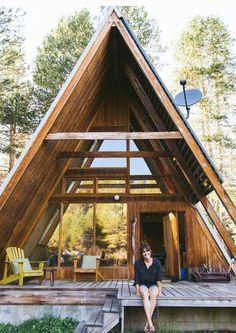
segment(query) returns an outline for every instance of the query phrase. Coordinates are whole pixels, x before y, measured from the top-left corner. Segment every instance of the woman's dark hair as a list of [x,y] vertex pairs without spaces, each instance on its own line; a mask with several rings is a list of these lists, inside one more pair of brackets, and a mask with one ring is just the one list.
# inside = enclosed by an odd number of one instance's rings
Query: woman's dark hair
[[148,251],[151,251],[151,249],[150,245],[146,242],[141,242],[140,247],[140,255],[142,255],[142,254],[144,250],[144,249]]

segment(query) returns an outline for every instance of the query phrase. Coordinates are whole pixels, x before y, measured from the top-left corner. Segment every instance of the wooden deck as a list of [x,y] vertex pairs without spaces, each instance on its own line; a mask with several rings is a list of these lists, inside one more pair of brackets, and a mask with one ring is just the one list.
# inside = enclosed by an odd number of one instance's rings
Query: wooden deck
[[[10,285],[0,286],[0,307],[8,305],[23,306],[37,305],[68,306],[91,306],[97,308],[98,313],[106,313],[104,317],[103,322],[107,323],[107,327],[111,327],[112,324],[117,324],[120,316],[121,322],[121,332],[124,332],[125,320],[125,312],[134,307],[142,307],[142,302],[140,297],[136,296],[133,281],[123,280],[111,280],[100,282],[93,281],[79,282],[60,280],[55,280],[55,285],[51,287],[49,280],[44,280],[41,286],[37,285],[37,281],[29,281],[24,286]],[[173,283],[167,281],[163,281],[162,290],[162,295],[157,299],[157,304],[160,309],[177,308],[187,309],[196,308],[201,309],[224,308],[224,313],[228,307],[229,309],[236,308],[236,285],[234,282],[224,283],[197,283],[186,281],[181,281]],[[110,299],[116,300],[120,314],[107,313],[107,309]],[[90,318],[87,324],[91,326],[87,331],[93,333],[93,324],[90,323],[94,318]],[[110,332],[105,326],[104,330],[96,328],[94,332]],[[95,322],[94,327],[102,324]],[[80,320],[85,318],[76,318]],[[114,319],[116,315],[116,322]]]
[[[81,299],[82,301],[87,293],[89,299],[89,291],[93,292],[93,299],[96,300],[96,294],[99,299],[101,294],[107,294],[107,292],[117,292],[117,297],[123,306],[142,306],[141,298],[135,295],[135,288],[132,281],[124,280],[111,280],[99,282],[93,281],[79,282],[75,282],[67,280],[59,280],[55,281],[55,285],[51,287],[49,281],[45,279],[41,286],[37,285],[37,281],[28,281],[24,286],[10,285],[0,286],[0,304],[19,304],[20,300],[25,304],[36,304],[38,299],[42,305],[45,301],[45,304],[53,304],[60,298],[66,302],[72,304],[79,304]],[[162,285],[162,294],[157,301],[158,306],[163,307],[206,307],[210,306],[231,307],[236,307],[236,285],[234,282],[224,283],[196,283],[188,281],[180,281],[175,283],[164,281]],[[75,301],[72,295],[76,291]]]
[[[218,307],[236,307],[236,284],[232,282],[228,283],[198,283],[187,281],[180,281],[175,283],[167,282],[162,283],[162,295],[158,298],[157,302],[158,306],[163,307],[207,307],[211,306]],[[135,289],[130,281],[128,284],[127,282],[122,284],[122,286],[118,291],[118,299],[120,299],[123,306],[141,306],[142,304],[141,298],[135,295]]]

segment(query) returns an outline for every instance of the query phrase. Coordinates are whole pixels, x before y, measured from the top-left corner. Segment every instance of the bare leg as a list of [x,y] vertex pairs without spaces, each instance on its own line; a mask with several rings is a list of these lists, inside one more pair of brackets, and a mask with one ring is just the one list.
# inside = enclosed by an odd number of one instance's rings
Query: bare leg
[[151,306],[150,313],[151,319],[153,314],[153,313],[156,307],[157,301],[158,291],[158,287],[154,286],[149,289],[150,304]]
[[146,314],[147,322],[149,327],[153,327],[153,325],[151,317],[151,304],[149,298],[149,292],[147,287],[142,285],[141,284],[139,291],[141,296],[143,300],[143,304],[145,313]]
[[156,306],[156,301],[158,293],[158,287],[154,286],[149,289],[150,303],[151,306],[150,313],[151,318],[152,316]]

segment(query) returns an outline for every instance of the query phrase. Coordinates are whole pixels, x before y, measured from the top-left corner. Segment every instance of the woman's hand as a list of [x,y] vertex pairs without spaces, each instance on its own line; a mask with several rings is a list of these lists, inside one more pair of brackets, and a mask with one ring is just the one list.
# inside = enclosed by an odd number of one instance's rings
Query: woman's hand
[[136,287],[136,296],[141,296],[139,290],[139,285],[137,283],[135,287]]

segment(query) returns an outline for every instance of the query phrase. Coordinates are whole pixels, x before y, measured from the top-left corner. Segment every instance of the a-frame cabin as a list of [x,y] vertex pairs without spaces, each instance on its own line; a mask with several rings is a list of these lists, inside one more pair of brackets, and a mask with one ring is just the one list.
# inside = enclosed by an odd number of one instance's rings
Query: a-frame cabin
[[[0,257],[3,262],[7,246],[16,246],[24,248],[27,255],[34,257],[40,257],[40,251],[47,243],[70,203],[92,203],[95,207],[97,203],[111,203],[118,202],[127,204],[127,267],[117,267],[103,268],[103,273],[106,278],[126,278],[132,276],[133,259],[139,256],[138,250],[141,239],[145,236],[160,257],[164,252],[166,275],[179,277],[183,259],[189,272],[198,268],[204,263],[220,270],[227,270],[231,257],[236,255],[236,248],[226,228],[217,215],[207,196],[210,192],[215,191],[234,223],[236,222],[236,209],[223,187],[221,178],[190,126],[184,118],[125,20],[116,9],[112,9],[107,15],[102,25],[92,39],[26,148],[2,187],[0,219]],[[93,158],[124,158],[126,162],[124,167],[97,168],[92,166]],[[131,159],[143,158],[151,173],[147,175],[135,175],[130,172]],[[126,149],[122,151],[99,151],[104,140],[119,140],[126,141]],[[117,180],[124,186],[118,197],[115,190],[102,193],[99,189],[100,180],[106,180],[112,189],[112,181]],[[89,179],[92,191],[85,193],[77,191]],[[133,151],[129,148],[132,139],[139,151]],[[67,276],[66,269],[61,269],[61,277]],[[199,209],[200,204],[208,217]]]

